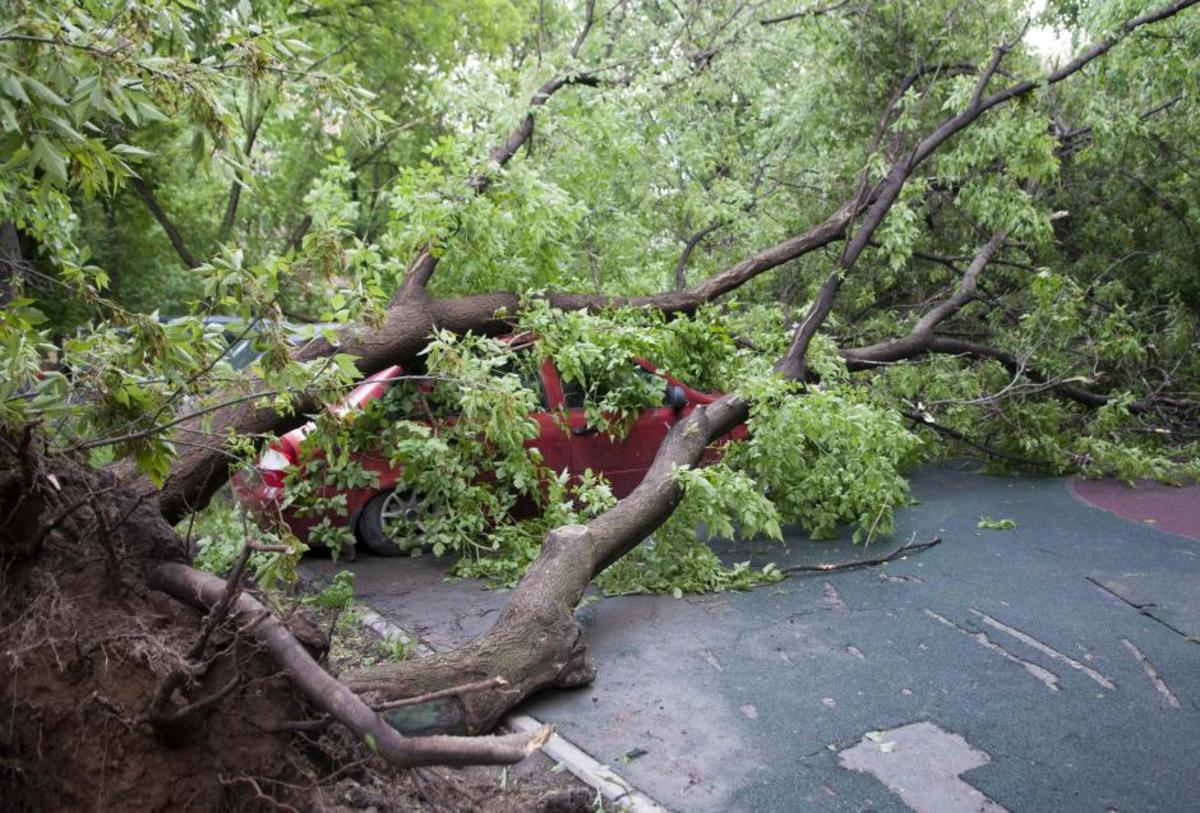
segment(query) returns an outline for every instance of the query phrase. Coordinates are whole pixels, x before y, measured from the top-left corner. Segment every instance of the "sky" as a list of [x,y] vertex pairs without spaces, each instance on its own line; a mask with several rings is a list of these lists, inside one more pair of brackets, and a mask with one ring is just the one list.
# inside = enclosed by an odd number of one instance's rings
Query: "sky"
[[[1035,25],[1030,27],[1025,37],[1026,42],[1047,62],[1062,61],[1071,54],[1071,37],[1069,32],[1050,26]],[[1030,16],[1036,19],[1045,8],[1045,0],[1032,0],[1029,5]]]

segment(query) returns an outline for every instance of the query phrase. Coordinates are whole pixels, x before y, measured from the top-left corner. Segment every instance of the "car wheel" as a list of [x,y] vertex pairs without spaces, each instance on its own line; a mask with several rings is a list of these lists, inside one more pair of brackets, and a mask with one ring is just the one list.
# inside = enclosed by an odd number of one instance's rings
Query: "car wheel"
[[357,525],[358,536],[361,542],[375,554],[383,556],[397,556],[409,554],[421,548],[425,537],[424,521],[426,511],[420,495],[410,490],[395,490],[378,494],[364,506]]

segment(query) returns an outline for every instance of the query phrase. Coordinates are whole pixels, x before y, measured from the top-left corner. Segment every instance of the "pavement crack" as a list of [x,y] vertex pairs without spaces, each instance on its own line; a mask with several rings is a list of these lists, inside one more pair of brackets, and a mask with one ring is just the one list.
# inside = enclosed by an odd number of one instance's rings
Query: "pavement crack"
[[1051,647],[1030,635],[1018,629],[1005,624],[988,615],[974,608],[969,608],[969,612],[980,618],[983,623],[1010,636],[1052,659],[1065,663],[1071,667],[1082,672],[1104,688],[1111,690],[1115,689],[1114,683],[1108,678],[1096,670]]
[[986,649],[1003,658],[1019,665],[1028,673],[1052,692],[1058,692],[1058,676],[1052,672],[1039,665],[1021,658],[990,639],[984,631],[973,631],[952,621],[930,609],[925,609],[924,613],[931,618],[962,633]]
[[1131,641],[1123,638],[1122,643],[1140,664],[1153,685],[1168,705],[1178,709],[1181,705],[1179,700],[1162,679],[1151,660]]
[[1106,585],[1102,582],[1088,575],[1086,579],[1094,585],[1102,590],[1106,593],[1116,598],[1125,604],[1144,613],[1145,608],[1154,606],[1152,603],[1148,604],[1143,604],[1135,603]]
[[1185,642],[1192,643],[1200,643],[1200,638],[1189,634],[1156,615],[1151,610],[1159,605],[1152,603],[1135,603],[1098,580],[1088,575],[1087,580],[1107,594],[1116,598],[1128,606],[1136,610],[1142,615],[1158,623],[1184,638]]

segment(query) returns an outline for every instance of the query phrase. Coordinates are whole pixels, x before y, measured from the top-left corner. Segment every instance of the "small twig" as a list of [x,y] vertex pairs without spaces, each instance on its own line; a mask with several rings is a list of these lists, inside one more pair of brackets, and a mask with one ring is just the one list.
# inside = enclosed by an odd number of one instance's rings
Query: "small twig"
[[1044,461],[1040,461],[1011,454],[974,440],[963,433],[937,422],[926,412],[905,409],[900,411],[903,416],[917,425],[926,427],[937,434],[955,440],[979,451],[991,457],[1034,468],[1054,469],[1054,464]]
[[775,17],[760,20],[760,25],[767,26],[785,22],[808,16],[818,16],[830,13],[839,9],[847,4],[849,0],[840,0],[824,6],[801,10]]
[[317,719],[305,720],[294,720],[284,721],[275,726],[264,728],[262,730],[268,733],[295,732],[322,730],[328,727],[333,722],[328,716],[323,716]]
[[63,522],[78,510],[92,502],[97,497],[113,490],[117,487],[110,486],[97,491],[88,493],[82,498],[59,513],[57,517],[44,527],[33,544],[35,549]]
[[217,626],[224,620],[235,595],[240,589],[240,583],[251,553],[251,543],[247,540],[237,558],[226,582],[225,589],[220,599],[207,616],[204,625],[196,642],[188,653],[188,660],[197,660],[203,653],[209,638]]
[[828,563],[816,565],[798,565],[780,568],[780,572],[787,574],[793,573],[808,572],[826,573],[844,571],[879,565],[892,560],[906,553],[913,553],[933,547],[943,542],[940,537],[934,536],[930,541],[917,544],[913,544],[916,537],[915,532],[910,540],[884,555],[869,559],[864,559],[841,563]]
[[376,711],[382,711],[422,704],[437,699],[460,696],[467,692],[478,691],[508,685],[508,681],[502,677],[498,676],[484,680],[443,689],[418,696],[391,701],[372,707]]
[[270,553],[290,554],[295,551],[291,546],[279,544],[275,545],[263,544],[250,540],[245,543],[248,549],[252,551]]
[[200,713],[222,701],[232,693],[242,682],[243,676],[240,672],[232,677],[225,685],[208,696],[171,712],[170,719],[160,722],[177,723]]

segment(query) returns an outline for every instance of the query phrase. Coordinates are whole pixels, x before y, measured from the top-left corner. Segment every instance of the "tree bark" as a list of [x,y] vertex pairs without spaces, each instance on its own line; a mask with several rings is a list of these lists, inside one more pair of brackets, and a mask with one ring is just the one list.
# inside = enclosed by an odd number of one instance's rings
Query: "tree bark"
[[5,305],[12,300],[16,283],[23,273],[25,265],[22,255],[19,235],[15,224],[10,221],[0,222],[0,305]]
[[[521,734],[495,737],[467,738],[440,735],[410,738],[403,737],[357,696],[317,664],[279,618],[246,592],[241,592],[232,602],[230,616],[242,632],[253,635],[285,670],[290,680],[311,703],[366,741],[370,748],[393,764],[404,767],[427,765],[508,764],[520,761],[549,740],[552,730],[547,726],[531,735]],[[224,580],[179,563],[161,564],[151,572],[149,583],[151,587],[168,593],[180,600],[206,610],[213,608],[226,594],[228,585]]]

